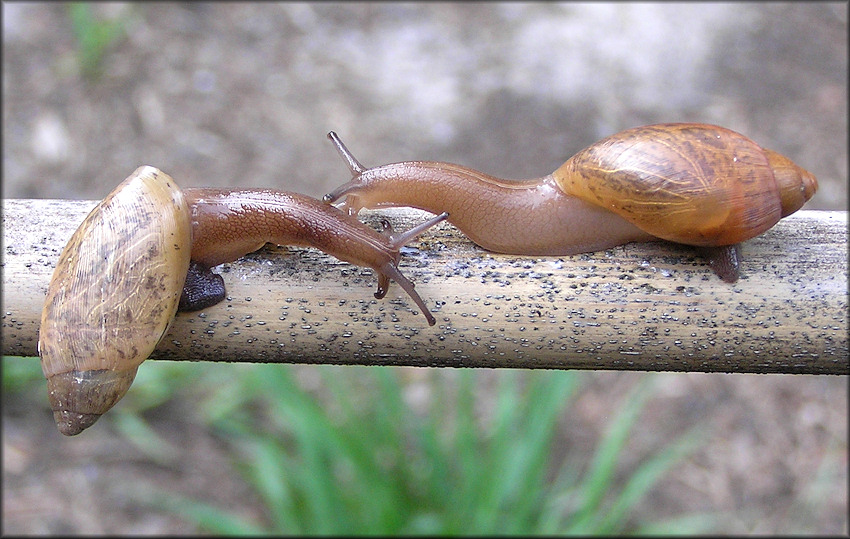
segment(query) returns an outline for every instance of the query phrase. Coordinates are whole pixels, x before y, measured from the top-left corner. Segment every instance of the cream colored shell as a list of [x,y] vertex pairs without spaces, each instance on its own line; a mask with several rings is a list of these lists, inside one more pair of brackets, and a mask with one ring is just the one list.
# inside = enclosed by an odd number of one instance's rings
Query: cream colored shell
[[173,320],[189,266],[191,247],[191,222],[189,209],[181,191],[172,178],[153,167],[143,165],[118,186],[90,212],[61,253],[49,286],[42,315],[38,346],[44,374],[48,381],[49,399],[60,431],[67,435],[77,434],[95,421],[121,398],[130,386],[138,367],[151,353]]

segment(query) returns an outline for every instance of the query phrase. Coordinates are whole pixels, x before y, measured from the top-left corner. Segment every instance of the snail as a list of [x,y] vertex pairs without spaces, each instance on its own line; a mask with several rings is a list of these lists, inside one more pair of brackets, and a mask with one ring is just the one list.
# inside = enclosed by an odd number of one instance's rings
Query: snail
[[254,251],[269,242],[285,245],[313,246],[344,261],[373,268],[378,275],[377,299],[385,296],[390,279],[396,281],[408,293],[432,325],[436,322],[409,280],[398,271],[399,248],[447,216],[440,215],[398,235],[385,222],[383,235],[338,209],[303,195],[267,189],[180,189],[171,177],[155,168],[142,165],[89,213],[62,251],[48,288],[39,331],[38,349],[47,383],[49,399],[59,431],[72,436],[87,428],[124,396],[133,381],[139,365],[149,356],[174,319],[177,310],[192,311],[212,305],[225,298],[223,279],[209,269]]
[[435,213],[449,212],[448,220],[482,248],[501,253],[533,255],[567,255],[602,250],[627,243],[661,239],[702,248],[713,270],[726,282],[736,282],[739,272],[739,244],[762,233],[803,205],[817,190],[816,178],[784,156],[763,148],[737,132],[718,126],[688,123],[672,123],[635,127],[610,136],[577,153],[554,172],[542,178],[508,182],[460,165],[429,161],[406,161],[367,169],[358,162],[334,132],[327,134],[351,170],[352,179],[322,198],[329,205],[344,199],[339,206],[354,215],[362,208],[409,206]]

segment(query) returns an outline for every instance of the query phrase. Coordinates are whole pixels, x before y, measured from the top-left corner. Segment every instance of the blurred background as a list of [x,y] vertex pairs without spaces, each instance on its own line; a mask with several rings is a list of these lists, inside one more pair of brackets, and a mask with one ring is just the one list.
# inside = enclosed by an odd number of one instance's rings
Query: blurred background
[[[286,3],[88,4],[4,2],[3,7],[3,198],[100,199],[140,164],[155,165],[184,186],[274,187],[320,196],[348,179],[347,169],[325,136],[335,129],[364,166],[411,159],[448,160],[508,179],[547,175],[581,148],[622,129],[648,123],[688,121],[723,124],[788,157],[817,175],[821,188],[805,209],[847,210],[847,3],[666,4],[598,3]],[[635,532],[651,530],[650,523],[676,522],[675,532],[847,534],[847,377],[616,373],[537,373],[457,370],[281,366],[305,410],[340,427],[338,380],[354,386],[392,382],[398,402],[371,403],[374,413],[403,403],[413,416],[451,425],[468,420],[482,437],[470,446],[444,446],[449,451],[487,451],[498,437],[487,411],[509,402],[536,410],[534,386],[563,379],[563,399],[553,399],[551,440],[547,440],[536,497],[570,473],[576,484],[541,500],[558,526],[516,528],[516,532]],[[493,516],[491,529],[461,512],[451,528],[446,510],[403,489],[389,498],[414,500],[395,513],[411,517],[394,527],[364,527],[388,520],[363,516],[363,529],[344,519],[334,528],[326,520],[344,514],[370,515],[353,501],[319,505],[309,477],[296,471],[325,468],[324,460],[275,471],[273,463],[302,462],[295,418],[278,425],[274,417],[292,412],[294,404],[264,402],[253,377],[265,366],[145,364],[131,391],[114,413],[77,438],[65,439],[54,429],[37,361],[3,358],[3,530],[9,533],[181,533],[246,530],[204,520],[204,514],[232,514],[251,531],[306,533],[323,529],[294,524],[273,507],[288,498],[301,516],[312,511],[326,531],[447,532],[514,530]],[[646,383],[648,399],[616,445],[620,413]],[[476,476],[445,455],[443,464],[471,480],[465,502],[478,497],[491,477],[481,469]],[[697,428],[703,435],[690,451],[666,453],[673,441]],[[196,502],[159,505],[138,492],[168,492]],[[458,408],[437,410],[435,394],[454,387]],[[508,459],[488,472],[511,484],[517,472]],[[665,473],[648,482],[655,455],[670,455]],[[369,415],[366,424],[400,428],[416,419],[377,422]],[[567,527],[596,518],[615,527]],[[511,510],[493,502],[490,509],[510,522]],[[378,487],[370,483],[356,499],[363,504]],[[301,482],[262,483],[278,473]],[[406,441],[399,450],[415,456],[417,444]],[[436,462],[430,452],[414,478]],[[464,409],[464,390],[473,392],[474,403]],[[246,451],[246,440],[272,439]],[[630,508],[617,520],[612,516],[621,505]]]

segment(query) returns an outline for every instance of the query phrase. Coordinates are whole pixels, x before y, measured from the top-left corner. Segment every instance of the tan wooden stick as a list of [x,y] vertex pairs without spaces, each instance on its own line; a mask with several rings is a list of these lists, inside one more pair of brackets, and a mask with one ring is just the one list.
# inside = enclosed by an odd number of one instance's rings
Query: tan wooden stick
[[[644,370],[773,373],[848,374],[847,212],[801,211],[742,246],[742,278],[733,285],[721,282],[694,249],[663,242],[627,245],[602,252],[566,257],[536,257],[497,255],[478,248],[446,222],[434,228],[402,252],[401,270],[412,279],[439,322],[432,328],[395,283],[382,301],[373,298],[376,281],[371,271],[344,263],[311,248],[268,247],[217,269],[224,276],[229,299],[200,313],[180,313],[151,359],[473,367]],[[3,281],[2,330],[4,355],[35,356],[40,313],[47,285],[62,247],[95,202],[51,200],[3,200]],[[397,230],[408,229],[429,215],[416,210],[399,209],[360,213],[363,219],[378,228],[378,220],[386,216]]]

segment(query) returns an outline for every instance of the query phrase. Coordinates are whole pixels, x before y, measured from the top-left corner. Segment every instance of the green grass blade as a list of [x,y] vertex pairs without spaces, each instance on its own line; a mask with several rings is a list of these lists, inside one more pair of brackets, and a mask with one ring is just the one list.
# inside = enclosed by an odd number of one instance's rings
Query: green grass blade
[[637,527],[633,534],[638,535],[648,535],[652,536],[671,535],[679,536],[688,535],[712,535],[712,531],[716,528],[718,523],[722,517],[712,513],[698,513],[674,517],[672,518],[648,523],[644,523]]
[[82,2],[68,3],[68,12],[72,28],[77,41],[78,49],[78,59],[81,70],[86,77],[95,78],[101,74],[104,55],[110,44],[123,34],[126,22],[122,19],[111,21],[98,20],[93,13],[91,4]]
[[517,451],[517,456],[522,459],[523,465],[518,462],[515,466],[522,471],[512,483],[513,487],[511,504],[512,512],[518,518],[509,520],[504,525],[510,530],[517,533],[525,533],[529,526],[536,527],[542,517],[541,507],[545,499],[547,469],[551,458],[553,437],[557,429],[559,420],[578,386],[578,378],[574,372],[551,371],[553,372],[535,373],[534,383],[530,386],[528,399],[529,409],[524,415],[527,422],[526,431],[518,441],[520,445],[526,447],[525,451]]
[[445,429],[441,443],[441,450],[451,454],[448,482],[449,486],[446,501],[441,507],[451,507],[452,511],[446,512],[446,533],[451,534],[462,533],[467,525],[472,503],[470,497],[477,495],[474,489],[477,480],[479,463],[477,432],[474,417],[473,374],[467,369],[459,369],[452,372],[452,381],[456,382],[453,392],[446,400],[448,407],[441,416],[431,415],[435,430],[439,432]]
[[225,535],[259,535],[266,532],[262,528],[240,517],[209,504],[170,493],[159,492],[149,501],[153,506],[161,508],[181,517],[202,529],[213,533]]
[[128,412],[121,409],[115,409],[111,415],[111,420],[117,431],[128,441],[132,444],[151,460],[161,465],[166,465],[179,459],[180,450],[161,437],[140,415],[134,412]]
[[674,442],[663,449],[652,458],[641,465],[632,475],[617,497],[610,509],[606,511],[595,532],[605,534],[611,534],[622,530],[629,513],[668,470],[686,456],[702,445],[706,438],[702,425],[693,428]]
[[500,371],[498,375],[499,386],[497,392],[494,417],[489,432],[485,433],[479,460],[484,464],[478,467],[471,489],[474,493],[474,504],[471,508],[469,523],[471,533],[487,533],[494,529],[499,513],[499,507],[502,501],[499,487],[508,483],[515,478],[509,476],[517,469],[509,465],[514,448],[514,441],[518,436],[518,422],[516,417],[518,412],[517,388],[519,372],[513,371]]
[[246,468],[246,475],[265,504],[266,511],[272,521],[274,533],[289,534],[302,532],[303,523],[296,505],[293,487],[303,482],[303,472],[301,468],[292,464],[289,456],[278,440],[268,437],[258,437],[249,442],[245,452],[250,455],[252,466]]
[[[25,392],[33,391],[37,384],[44,384],[45,381],[40,362],[38,358],[11,356],[3,356],[2,361],[2,385],[3,391],[12,393],[20,391]],[[45,388],[45,405],[47,401]]]
[[562,534],[568,528],[566,524],[567,518],[577,511],[581,477],[578,459],[568,457],[561,464],[554,480],[546,491],[542,504],[541,513],[536,528],[531,533],[547,535]]
[[628,396],[608,430],[595,454],[589,470],[583,481],[580,498],[582,507],[570,525],[570,533],[591,533],[595,527],[602,512],[601,507],[603,499],[611,487],[611,481],[623,447],[631,430],[650,395],[651,375],[645,375]]

